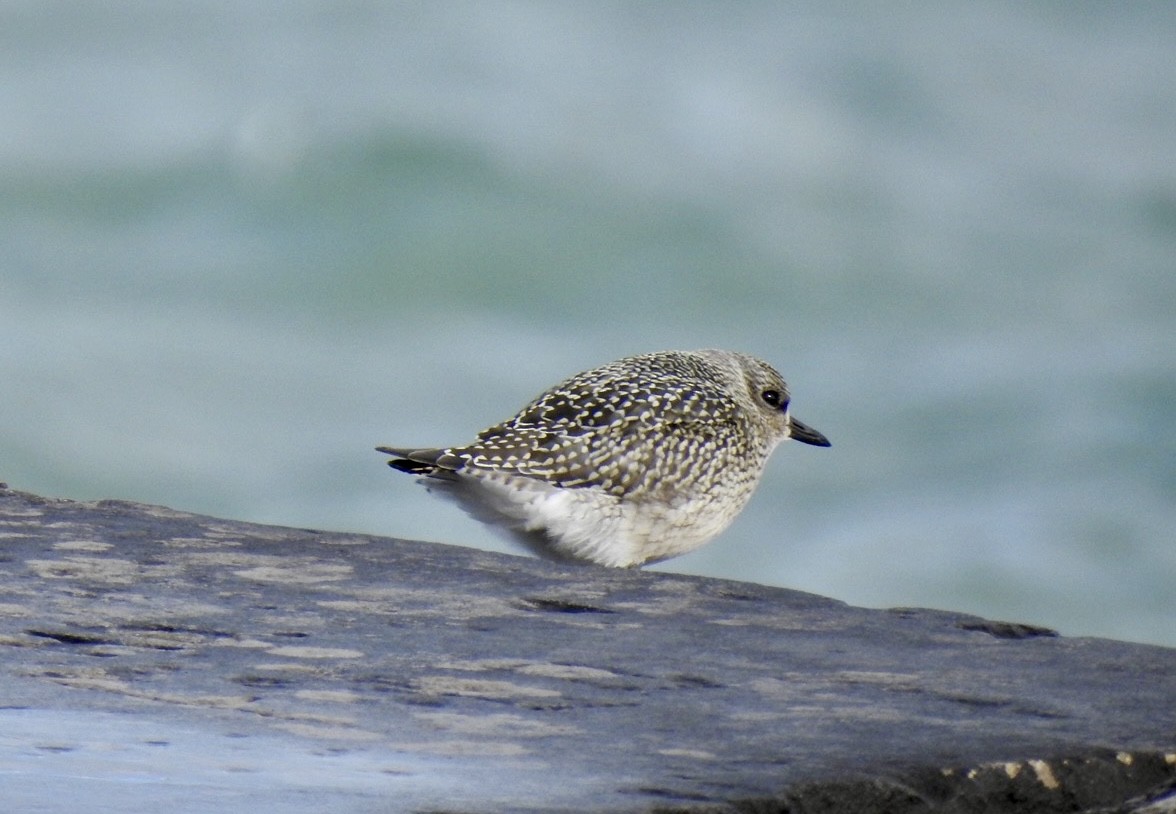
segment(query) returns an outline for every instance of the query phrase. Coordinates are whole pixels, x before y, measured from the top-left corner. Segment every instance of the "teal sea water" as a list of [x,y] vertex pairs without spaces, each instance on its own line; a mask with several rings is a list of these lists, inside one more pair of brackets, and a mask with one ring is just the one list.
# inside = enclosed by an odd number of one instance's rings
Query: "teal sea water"
[[899,4],[653,3],[194,3],[2,3],[0,19],[0,479],[19,489],[80,499],[116,497],[254,521],[508,548],[479,525],[384,466],[375,444],[441,445],[466,440],[568,374],[633,352],[714,346],[750,352],[774,362],[791,382],[796,415],[831,437],[831,450],[785,444],[750,507],[717,542],[657,568],[805,589],[866,606],[929,606],[1051,626],[1063,632],[1176,645],[1176,30],[1176,3],[920,2]]

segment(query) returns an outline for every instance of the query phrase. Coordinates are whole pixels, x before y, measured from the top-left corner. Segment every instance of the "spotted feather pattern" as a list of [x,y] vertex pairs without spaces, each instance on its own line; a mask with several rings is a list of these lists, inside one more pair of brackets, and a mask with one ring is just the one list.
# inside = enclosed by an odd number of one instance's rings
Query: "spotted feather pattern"
[[722,530],[741,509],[756,487],[771,449],[790,434],[809,444],[829,445],[823,436],[790,418],[788,390],[778,371],[756,358],[721,350],[663,352],[627,358],[572,376],[531,401],[512,418],[481,431],[471,444],[441,449],[378,448],[396,457],[388,463],[396,469],[416,475],[484,521],[500,524],[540,554],[612,565],[640,565],[693,549]]

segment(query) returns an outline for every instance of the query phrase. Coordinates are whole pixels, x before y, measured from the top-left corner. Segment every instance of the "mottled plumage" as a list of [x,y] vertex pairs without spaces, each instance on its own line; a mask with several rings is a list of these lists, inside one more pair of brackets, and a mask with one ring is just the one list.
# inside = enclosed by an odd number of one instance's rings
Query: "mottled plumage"
[[703,545],[729,525],[749,499],[776,444],[788,437],[817,446],[830,445],[823,435],[790,417],[788,386],[771,366],[750,356],[718,350],[670,351],[629,357],[571,377],[536,398],[511,419],[482,431],[470,445],[441,449],[377,448],[395,457],[388,463],[395,469],[417,475],[432,490],[454,500],[473,516],[505,531],[538,554],[553,559],[627,567],[638,566],[680,555]]

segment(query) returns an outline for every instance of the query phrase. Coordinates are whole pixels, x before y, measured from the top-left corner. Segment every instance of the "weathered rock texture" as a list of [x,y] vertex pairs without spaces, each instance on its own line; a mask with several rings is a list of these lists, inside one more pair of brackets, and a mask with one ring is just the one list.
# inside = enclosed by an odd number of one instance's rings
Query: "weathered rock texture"
[[1065,639],[1040,629],[930,610],[866,610],[795,591],[671,574],[573,567],[449,546],[246,524],[124,502],[73,503],[0,489],[0,799],[9,811],[490,812],[1174,811],[1176,764],[1176,650],[1091,639]]

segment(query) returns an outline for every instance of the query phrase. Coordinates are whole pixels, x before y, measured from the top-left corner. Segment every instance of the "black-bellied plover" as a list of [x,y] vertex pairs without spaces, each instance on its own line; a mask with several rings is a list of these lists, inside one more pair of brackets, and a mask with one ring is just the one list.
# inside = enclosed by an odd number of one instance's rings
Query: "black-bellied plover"
[[780,441],[790,438],[815,446],[830,446],[825,436],[790,416],[789,390],[777,370],[752,356],[720,350],[660,352],[626,358],[573,376],[542,394],[511,419],[484,430],[468,445],[439,449],[377,447],[378,451],[394,456],[389,466],[417,476],[431,490],[454,500],[472,516],[506,532],[540,556],[565,561],[634,568],[696,550],[726,528],[746,504],[761,478],[767,459]]

